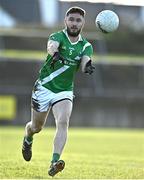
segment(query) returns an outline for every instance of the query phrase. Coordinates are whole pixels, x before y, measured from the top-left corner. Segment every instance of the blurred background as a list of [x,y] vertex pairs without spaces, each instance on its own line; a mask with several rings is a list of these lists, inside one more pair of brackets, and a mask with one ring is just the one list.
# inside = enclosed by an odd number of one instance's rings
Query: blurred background
[[[0,0],[0,125],[20,125],[24,126],[30,119],[30,112],[31,92],[34,82],[38,76],[38,72],[45,60],[47,54],[46,47],[48,36],[52,33],[64,28],[63,22],[66,10],[72,6],[80,6],[86,10],[86,23],[82,34],[92,43],[94,50],[94,54],[93,58],[96,69],[92,76],[88,76],[78,71],[75,83],[75,95],[73,112],[71,117],[70,126],[89,127],[110,127],[133,128],[144,128],[144,2],[141,0],[98,0],[88,1],[48,0]],[[116,32],[109,34],[103,34],[96,29],[95,22],[96,14],[105,9],[109,9],[115,11],[118,15],[120,19],[120,24],[119,28]],[[54,119],[51,113],[46,124],[48,126],[54,126]]]

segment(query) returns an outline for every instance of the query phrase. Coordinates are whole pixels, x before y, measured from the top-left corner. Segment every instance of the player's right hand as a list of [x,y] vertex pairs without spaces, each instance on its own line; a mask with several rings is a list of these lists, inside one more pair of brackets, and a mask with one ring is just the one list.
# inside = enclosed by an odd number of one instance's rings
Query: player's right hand
[[63,56],[62,58],[59,52],[55,52],[53,56],[52,55],[52,60],[50,64],[50,67],[54,69],[54,66],[57,61],[61,60],[64,65],[64,61]]

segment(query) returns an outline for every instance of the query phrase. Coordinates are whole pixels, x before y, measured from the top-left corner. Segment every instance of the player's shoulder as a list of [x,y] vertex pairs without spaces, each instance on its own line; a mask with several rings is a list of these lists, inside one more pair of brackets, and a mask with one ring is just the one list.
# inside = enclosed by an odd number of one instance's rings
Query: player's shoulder
[[49,35],[51,36],[48,37],[52,38],[50,37],[62,37],[63,35],[63,31],[59,31],[55,32]]
[[93,52],[93,47],[91,43],[85,38],[81,36],[81,38],[83,41],[81,42],[83,42],[82,46],[82,50],[83,54],[90,56],[91,56],[91,55]]
[[85,38],[81,36],[82,41],[83,51],[87,48],[93,49],[92,48],[92,44]]
[[91,44],[85,37],[81,36],[81,38],[83,45],[86,45],[87,43],[87,46],[93,46]]
[[50,33],[49,40],[51,40],[56,41],[60,43],[61,42],[65,39],[65,37],[63,31],[59,31],[55,32],[51,34]]

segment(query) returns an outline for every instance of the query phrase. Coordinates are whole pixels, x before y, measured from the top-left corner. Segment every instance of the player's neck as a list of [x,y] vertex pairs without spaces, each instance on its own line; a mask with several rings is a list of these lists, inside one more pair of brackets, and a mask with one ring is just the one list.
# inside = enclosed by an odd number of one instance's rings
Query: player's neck
[[69,38],[72,43],[74,43],[78,41],[79,39],[79,35],[75,37],[71,36],[68,35]]

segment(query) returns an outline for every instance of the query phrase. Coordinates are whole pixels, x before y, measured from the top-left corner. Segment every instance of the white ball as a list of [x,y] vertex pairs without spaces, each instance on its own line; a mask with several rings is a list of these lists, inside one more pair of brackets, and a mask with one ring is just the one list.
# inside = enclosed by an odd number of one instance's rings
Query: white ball
[[118,28],[119,24],[119,19],[118,15],[114,12],[110,10],[104,10],[100,12],[97,16],[95,21],[96,25],[96,27],[100,29],[103,33],[107,33],[115,31]]

